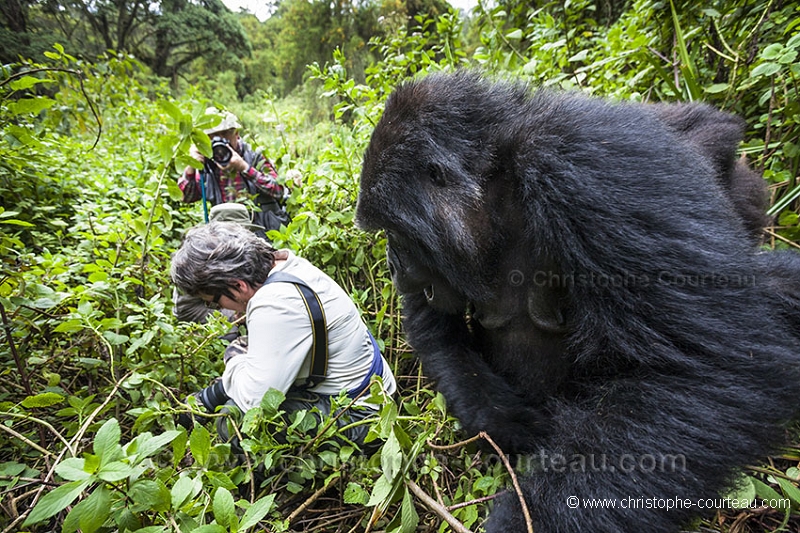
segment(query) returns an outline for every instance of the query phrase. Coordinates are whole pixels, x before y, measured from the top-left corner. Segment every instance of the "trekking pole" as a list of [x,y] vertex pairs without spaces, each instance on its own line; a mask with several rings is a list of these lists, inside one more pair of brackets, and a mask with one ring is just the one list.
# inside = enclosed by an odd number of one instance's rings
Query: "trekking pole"
[[204,170],[200,174],[200,178],[201,198],[203,209],[204,221],[207,225],[209,222],[209,216],[207,203],[206,182],[207,176],[209,175],[210,169],[209,170],[207,161],[204,165]]

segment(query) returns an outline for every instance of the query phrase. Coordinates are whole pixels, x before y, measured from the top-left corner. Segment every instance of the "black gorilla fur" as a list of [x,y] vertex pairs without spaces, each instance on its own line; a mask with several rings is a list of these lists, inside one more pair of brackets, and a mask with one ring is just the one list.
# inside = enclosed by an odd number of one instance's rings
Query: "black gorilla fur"
[[[765,220],[757,207],[762,200],[739,193],[744,190],[764,194],[760,178],[734,157],[743,130],[739,120],[701,104],[676,106],[612,103],[575,94],[530,90],[522,84],[488,81],[473,73],[437,74],[401,86],[391,95],[365,155],[356,221],[362,228],[387,230],[390,269],[403,301],[407,338],[467,431],[486,431],[506,452],[527,455],[532,470],[520,481],[538,532],[673,532],[697,514],[698,508],[570,509],[566,498],[714,498],[732,487],[741,466],[759,461],[783,441],[783,425],[797,415],[800,402],[800,257],[790,252],[760,253],[750,237]],[[501,495],[485,527],[488,532],[521,532],[527,530],[516,495]]]

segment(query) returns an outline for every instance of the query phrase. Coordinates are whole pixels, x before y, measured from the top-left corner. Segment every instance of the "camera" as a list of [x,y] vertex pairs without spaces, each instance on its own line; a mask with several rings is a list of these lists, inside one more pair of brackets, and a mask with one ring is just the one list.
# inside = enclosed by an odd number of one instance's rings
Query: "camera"
[[216,380],[210,385],[197,393],[197,397],[200,403],[210,412],[214,412],[216,408],[225,404],[229,400],[229,396],[226,394],[222,382],[220,379]]
[[232,149],[230,146],[230,141],[224,137],[216,136],[211,139],[212,153],[212,157],[215,162],[222,166],[227,166],[231,159],[232,155]]

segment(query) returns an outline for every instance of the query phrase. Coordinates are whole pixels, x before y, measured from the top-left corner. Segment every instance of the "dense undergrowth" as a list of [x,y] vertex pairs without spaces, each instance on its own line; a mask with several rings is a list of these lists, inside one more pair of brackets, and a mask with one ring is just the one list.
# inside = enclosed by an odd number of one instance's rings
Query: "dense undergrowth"
[[[271,234],[276,245],[292,248],[328,272],[348,290],[379,340],[399,380],[400,392],[371,424],[371,435],[384,445],[370,458],[332,438],[330,426],[299,413],[290,423],[288,444],[278,444],[270,434],[282,423],[277,411],[280,395],[269,395],[240,422],[245,458],[236,460],[208,423],[187,432],[174,424],[175,415],[194,408],[183,400],[221,373],[223,318],[202,326],[176,323],[172,315],[168,263],[184,229],[201,222],[200,207],[183,205],[174,181],[193,141],[201,135],[207,98],[190,88],[175,96],[163,81],[148,76],[134,58],[109,55],[88,64],[60,48],[4,69],[0,81],[3,139],[0,143],[0,315],[3,331],[0,344],[0,528],[4,531],[364,531],[443,531],[446,512],[466,528],[479,529],[493,495],[508,486],[509,472],[489,446],[460,442],[459,423],[447,415],[444,399],[432,391],[402,337],[397,299],[384,263],[384,237],[357,231],[352,224],[362,154],[387,94],[403,78],[434,70],[470,66],[492,73],[629,100],[706,100],[746,117],[750,129],[742,150],[770,183],[776,225],[768,230],[767,247],[795,246],[800,235],[798,221],[800,11],[779,2],[725,2],[713,8],[640,0],[614,20],[597,21],[587,1],[505,11],[480,7],[470,27],[481,43],[467,54],[460,20],[454,14],[419,22],[417,29],[373,44],[382,60],[369,68],[365,85],[348,76],[341,53],[326,66],[313,65],[303,93],[279,102],[262,93],[241,102],[223,102],[243,119],[250,140],[275,159],[282,175],[296,169],[303,176],[289,203],[294,220],[284,232]],[[696,527],[720,531],[796,531],[800,528],[799,439],[787,434],[786,452],[748,470],[740,495],[790,499],[792,509],[723,510]],[[251,485],[249,471],[262,464],[268,478],[261,489]],[[324,96],[329,108],[321,117],[318,97]]]

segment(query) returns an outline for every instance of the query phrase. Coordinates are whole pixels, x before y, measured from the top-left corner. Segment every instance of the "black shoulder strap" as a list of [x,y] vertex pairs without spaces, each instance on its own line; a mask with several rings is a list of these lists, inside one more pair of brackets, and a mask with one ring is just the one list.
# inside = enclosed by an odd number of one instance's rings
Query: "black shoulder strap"
[[263,285],[276,282],[285,282],[295,284],[304,302],[311,321],[312,329],[311,371],[307,385],[312,387],[324,380],[327,375],[328,353],[327,331],[325,315],[318,295],[301,279],[291,274],[279,271],[269,274]]

